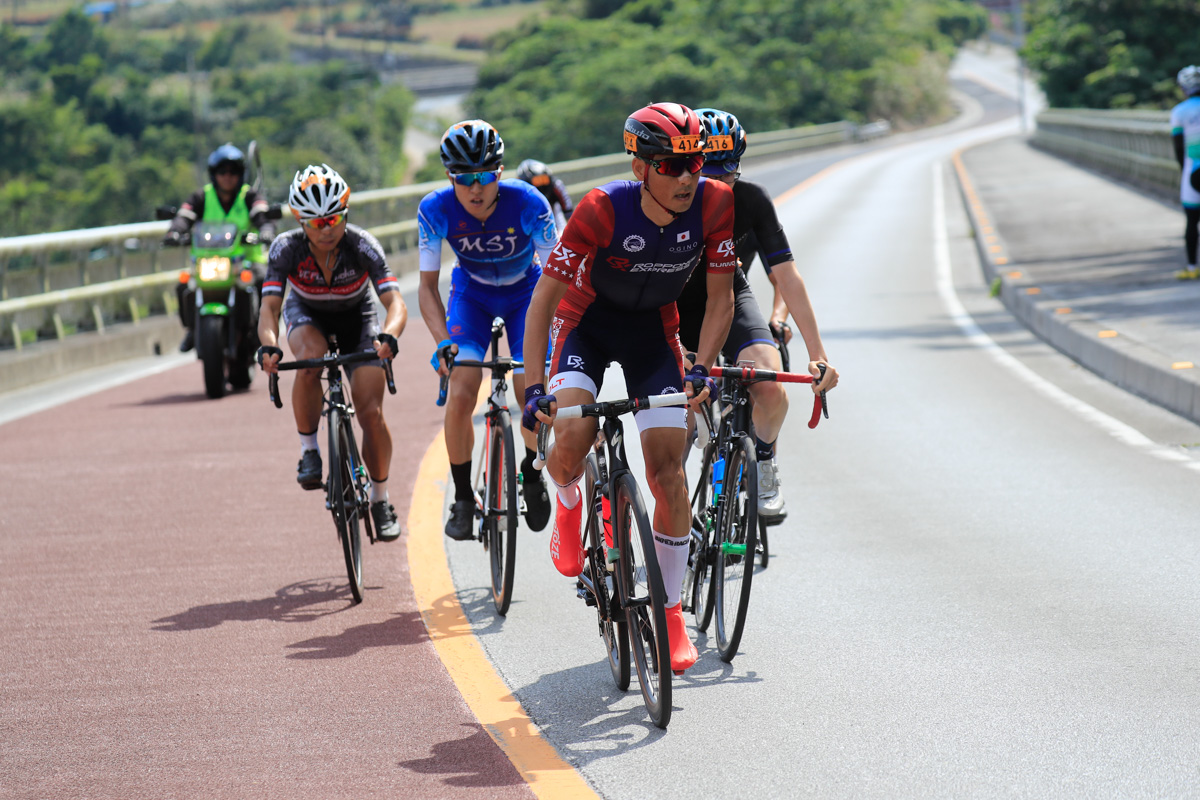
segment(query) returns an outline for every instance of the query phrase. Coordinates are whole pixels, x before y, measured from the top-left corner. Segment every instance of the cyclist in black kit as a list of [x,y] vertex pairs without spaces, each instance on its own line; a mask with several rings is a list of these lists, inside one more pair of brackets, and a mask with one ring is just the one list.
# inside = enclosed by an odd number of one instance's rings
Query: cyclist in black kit
[[[740,160],[747,147],[744,130],[734,115],[710,108],[696,110],[707,133],[706,160],[701,174],[734,187],[734,245],[739,264],[734,283],[735,303],[734,318],[722,352],[731,364],[743,358],[766,370],[781,370],[781,362],[771,329],[782,329],[785,341],[791,337],[787,319],[790,310],[808,351],[808,371],[816,378],[820,376],[819,364],[826,365],[825,377],[812,385],[815,393],[836,387],[839,373],[829,365],[805,285],[797,270],[788,242],[779,222],[771,198],[763,187],[740,179]],[[752,384],[753,414],[759,470],[759,514],[776,522],[786,516],[775,457],[775,442],[787,413],[788,401],[783,384],[771,381]],[[678,300],[681,342],[688,351],[696,351],[707,298],[705,283],[692,277]],[[757,254],[776,289],[777,298],[769,323],[764,319],[745,274]]]
[[561,232],[573,213],[574,205],[564,182],[556,177],[547,165],[534,159],[526,159],[518,165],[516,177],[534,186],[549,202],[554,214],[557,228]]
[[[329,349],[329,335],[336,335],[339,352],[375,351],[381,359],[390,359],[397,354],[397,341],[407,321],[407,309],[378,240],[364,229],[347,223],[350,188],[341,176],[325,164],[296,172],[288,202],[301,227],[278,236],[271,247],[259,324],[258,362],[266,373],[275,373],[283,351],[277,346],[281,310],[289,348],[296,359],[322,358]],[[362,456],[371,480],[371,512],[378,538],[388,542],[400,537],[401,529],[394,507],[388,502],[387,483],[392,453],[392,439],[381,409],[385,380],[381,363],[373,361],[346,366],[356,415],[363,432]],[[296,480],[304,490],[322,487],[322,464],[317,437],[322,405],[321,369],[298,370],[290,398],[302,445]],[[381,330],[370,292],[371,283],[387,313]],[[285,301],[283,295],[285,282],[291,288]]]

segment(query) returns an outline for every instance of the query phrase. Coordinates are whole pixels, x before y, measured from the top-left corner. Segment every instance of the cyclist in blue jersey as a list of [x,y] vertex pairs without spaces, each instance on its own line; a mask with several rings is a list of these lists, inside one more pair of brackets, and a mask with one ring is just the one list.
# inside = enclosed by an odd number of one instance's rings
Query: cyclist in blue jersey
[[1184,68],[1177,74],[1177,82],[1187,98],[1172,109],[1170,119],[1175,156],[1182,170],[1180,186],[1181,201],[1185,214],[1185,249],[1187,261],[1186,269],[1178,273],[1177,277],[1184,280],[1200,279],[1200,271],[1197,267],[1197,246],[1200,239],[1200,67],[1192,65]]
[[[514,359],[522,360],[526,311],[535,284],[558,236],[549,203],[536,188],[519,180],[500,180],[503,167],[504,144],[496,129],[484,120],[463,120],[447,129],[441,141],[440,156],[451,184],[425,196],[418,209],[420,286],[419,303],[424,320],[438,345],[431,362],[441,375],[448,374],[447,353],[468,360],[483,360],[491,339],[491,321],[498,316],[505,321],[510,352]],[[456,540],[471,539],[475,508],[470,476],[474,435],[471,419],[483,373],[479,368],[458,368],[451,372],[445,411],[445,437],[456,494],[445,529],[446,536]],[[526,454],[521,465],[527,522],[532,530],[544,529],[550,513],[549,498],[541,470],[533,468],[536,438],[525,430]],[[439,286],[443,242],[447,242],[457,259],[452,274],[448,307],[443,302]],[[524,369],[516,369],[512,380],[518,397],[524,396]],[[546,358],[544,349],[529,356],[540,363]]]
[[[407,323],[407,309],[379,242],[368,231],[347,222],[350,187],[336,171],[323,164],[295,173],[288,204],[301,227],[277,236],[270,250],[258,331],[261,343],[256,359],[266,373],[275,373],[283,352],[278,345],[281,314],[289,347],[295,359],[321,358],[330,350],[330,335],[336,336],[340,353],[375,351],[384,360],[397,354],[397,340]],[[382,410],[385,375],[379,360],[346,366],[356,416],[363,433],[362,457],[371,481],[370,509],[378,538],[389,542],[401,536],[401,527],[387,490],[393,444]],[[323,396],[320,369],[298,370],[290,399],[301,442],[301,455],[296,480],[306,491],[322,487],[322,462],[317,438]],[[371,284],[387,314],[381,327],[371,295]]]
[[[838,372],[828,363],[812,305],[769,194],[762,186],[740,179],[740,161],[747,147],[745,131],[734,114],[706,107],[697,111],[708,137],[702,175],[733,187],[734,207],[733,243],[740,267],[734,282],[735,305],[734,318],[722,351],[730,364],[744,358],[767,370],[781,370],[781,362],[771,329],[782,330],[785,340],[791,337],[786,321],[790,310],[809,353],[808,371],[816,378],[821,376],[820,365],[826,366],[823,378],[813,384],[813,392],[827,391],[838,384]],[[758,511],[762,517],[775,523],[787,516],[775,456],[775,444],[789,408],[784,384],[769,381],[751,384],[750,393],[754,402],[753,421],[759,470]],[[697,351],[706,302],[706,283],[693,275],[678,301],[681,343],[690,351]],[[759,256],[777,295],[769,323],[764,319],[746,276],[755,256]]]

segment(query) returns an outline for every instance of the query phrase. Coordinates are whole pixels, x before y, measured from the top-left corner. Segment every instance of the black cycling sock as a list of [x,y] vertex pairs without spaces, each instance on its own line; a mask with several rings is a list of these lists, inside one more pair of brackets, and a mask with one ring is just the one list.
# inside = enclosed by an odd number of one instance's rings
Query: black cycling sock
[[536,457],[536,450],[525,447],[526,453],[521,465],[521,472],[528,477],[532,477],[541,471],[533,467],[533,462]]
[[774,442],[768,443],[755,436],[756,446],[756,456],[759,461],[763,461],[768,460],[774,457]]
[[474,494],[471,485],[471,480],[470,475],[472,462],[469,460],[462,464],[451,464],[451,471],[455,488],[455,500],[473,500]]

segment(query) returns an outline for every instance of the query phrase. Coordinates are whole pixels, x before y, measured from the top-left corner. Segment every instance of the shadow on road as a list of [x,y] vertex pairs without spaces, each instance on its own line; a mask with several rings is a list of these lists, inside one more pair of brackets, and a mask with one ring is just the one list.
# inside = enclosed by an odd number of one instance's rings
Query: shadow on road
[[254,600],[241,600],[197,606],[178,614],[153,620],[154,630],[173,632],[200,630],[215,627],[225,622],[268,620],[282,622],[307,622],[343,610],[351,605],[351,595],[344,577],[308,580],[282,587],[271,597]]
[[353,656],[369,648],[418,644],[428,641],[428,635],[419,613],[414,611],[395,614],[387,620],[351,627],[337,635],[316,637],[292,644],[287,648],[304,651],[290,653],[287,657],[291,659],[323,659]]
[[496,747],[482,726],[476,723],[464,723],[462,727],[474,730],[465,738],[434,744],[430,757],[399,762],[399,766],[419,774],[447,776],[444,781],[449,786],[476,788],[519,785],[524,781],[514,768],[498,769],[493,761],[480,759],[478,754]]
[[211,402],[203,390],[188,394],[178,393],[152,398],[147,398],[137,403],[129,404],[138,407],[151,406],[172,405]]

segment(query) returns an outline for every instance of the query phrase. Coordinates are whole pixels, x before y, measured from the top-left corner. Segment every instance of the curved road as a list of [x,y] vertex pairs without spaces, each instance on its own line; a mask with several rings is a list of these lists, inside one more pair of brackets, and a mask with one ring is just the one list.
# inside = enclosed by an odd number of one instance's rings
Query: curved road
[[[756,577],[749,626],[737,659],[725,666],[702,635],[700,663],[676,684],[674,716],[666,734],[648,724],[637,692],[617,693],[602,661],[592,613],[548,562],[545,535],[521,533],[515,603],[504,621],[492,615],[479,547],[446,542],[456,589],[416,602],[408,566],[440,559],[437,476],[417,476],[441,426],[415,299],[397,374],[413,377],[387,409],[397,444],[391,483],[395,505],[422,533],[366,551],[368,599],[351,607],[333,528],[318,493],[300,493],[292,478],[297,449],[289,413],[271,408],[262,385],[214,403],[203,399],[197,366],[188,364],[3,423],[0,427],[0,632],[0,797],[532,796],[554,782],[528,784],[465,704],[429,635],[440,612],[461,602],[475,636],[458,626],[448,638],[478,643],[544,737],[604,797],[981,796],[1158,796],[1194,794],[1200,738],[1198,547],[1194,522],[1195,462],[1170,458],[1200,430],[1089,377],[1032,338],[984,291],[948,162],[954,150],[1018,128],[994,61],[968,52],[959,63],[965,113],[956,124],[871,145],[778,162],[746,173],[780,196],[781,213],[843,382],[831,397],[831,418],[809,432],[798,413],[788,420],[781,460],[792,518],[772,533],[772,565]],[[575,772],[547,758],[542,774]]]

